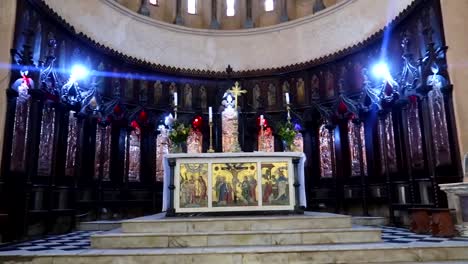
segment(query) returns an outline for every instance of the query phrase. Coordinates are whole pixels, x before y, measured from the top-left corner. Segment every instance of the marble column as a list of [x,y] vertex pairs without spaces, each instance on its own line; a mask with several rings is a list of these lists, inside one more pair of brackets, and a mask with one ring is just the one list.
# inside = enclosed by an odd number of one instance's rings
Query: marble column
[[[0,61],[8,64],[11,63],[11,58],[10,51],[13,47],[16,11],[17,1],[15,0],[2,0],[2,4],[0,6],[0,33],[2,37],[2,45],[0,45]],[[5,90],[7,89],[10,82],[10,67],[0,67],[0,133],[2,133],[0,137],[0,149],[3,149],[3,135],[5,127],[5,117],[7,102],[6,94]],[[0,151],[0,161],[2,157],[2,151]]]
[[220,27],[219,20],[218,22],[217,15],[217,0],[212,0],[211,7],[211,19],[210,28],[213,29],[219,29]]
[[[468,71],[466,71],[466,61],[468,61],[468,35],[462,33],[464,28],[468,28],[468,20],[464,19],[468,11],[468,1],[463,1],[441,0],[441,8],[446,44],[449,48],[447,51],[447,61],[450,80],[453,85],[453,102],[457,132],[460,154],[460,158],[468,154],[468,104],[465,103],[468,99],[468,88],[466,84],[468,81]],[[468,182],[468,175],[465,173],[464,182]]]
[[182,15],[182,4],[181,0],[176,0],[176,17],[175,24],[180,25],[184,25],[184,23]]
[[244,28],[253,28],[254,26],[253,20],[252,17],[252,0],[246,0],[246,19],[244,23]]
[[287,8],[287,0],[281,0],[281,11],[280,22],[285,22],[289,21],[288,13]]

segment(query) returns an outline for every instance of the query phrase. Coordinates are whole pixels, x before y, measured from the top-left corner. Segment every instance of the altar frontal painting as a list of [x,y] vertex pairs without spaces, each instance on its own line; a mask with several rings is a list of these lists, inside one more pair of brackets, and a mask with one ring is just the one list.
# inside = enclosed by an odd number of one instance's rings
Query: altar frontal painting
[[179,200],[180,208],[199,208],[208,206],[208,197],[207,193],[208,187],[207,183],[208,181],[208,163],[180,163],[180,169]]
[[244,162],[246,163],[212,163],[212,207],[235,206],[258,206],[257,167],[257,163]]
[[289,193],[288,164],[287,162],[261,162],[262,184],[262,201],[264,206],[273,205],[288,205],[290,201]]

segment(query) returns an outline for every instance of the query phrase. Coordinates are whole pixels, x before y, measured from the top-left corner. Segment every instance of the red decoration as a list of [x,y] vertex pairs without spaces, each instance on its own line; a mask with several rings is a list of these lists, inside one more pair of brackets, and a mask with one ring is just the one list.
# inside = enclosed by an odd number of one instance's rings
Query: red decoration
[[31,88],[31,78],[29,78],[26,74],[22,73],[21,75],[24,82],[28,87],[29,88]]
[[388,96],[392,95],[393,91],[393,89],[392,85],[388,82],[387,81],[385,88],[384,93],[385,91],[386,96]]
[[342,115],[346,113],[348,110],[348,108],[345,103],[341,100],[339,104],[337,109],[338,113]]
[[409,97],[408,95],[408,99],[411,105],[415,105],[417,102],[417,96],[415,95],[410,95]]
[[116,105],[113,110],[114,114],[119,115],[122,113],[122,110],[120,106],[118,105]]
[[143,110],[139,113],[139,119],[142,123],[146,123],[148,121],[148,117],[147,113]]
[[138,124],[135,120],[131,122],[131,127],[135,129],[139,128],[139,125]]
[[196,130],[199,130],[201,128],[202,124],[202,118],[201,116],[197,116],[193,119],[192,123],[192,127]]
[[[263,123],[264,128],[268,127],[268,123],[266,118],[263,119],[264,125]],[[260,117],[261,116],[257,117],[257,126],[260,127]]]

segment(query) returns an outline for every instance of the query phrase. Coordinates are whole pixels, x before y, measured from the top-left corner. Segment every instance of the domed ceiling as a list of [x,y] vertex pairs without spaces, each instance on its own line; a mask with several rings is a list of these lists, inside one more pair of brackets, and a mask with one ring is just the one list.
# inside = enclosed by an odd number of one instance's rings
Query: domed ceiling
[[43,0],[46,4],[74,28],[76,32],[83,34],[95,42],[117,52],[141,61],[167,68],[184,71],[224,72],[229,64],[234,71],[246,72],[267,69],[283,68],[316,60],[350,48],[374,36],[411,5],[414,0],[344,0],[320,12],[290,21],[267,27],[233,30],[196,29],[159,21],[132,11],[114,0],[101,0],[75,1],[71,9],[69,3],[62,0]]

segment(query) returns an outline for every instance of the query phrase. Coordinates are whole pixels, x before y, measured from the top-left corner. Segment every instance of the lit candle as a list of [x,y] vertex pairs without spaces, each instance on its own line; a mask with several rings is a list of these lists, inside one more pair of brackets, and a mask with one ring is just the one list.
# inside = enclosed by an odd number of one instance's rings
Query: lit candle
[[286,104],[289,105],[290,103],[289,93],[287,91],[285,94],[286,102]]
[[208,111],[209,109],[209,122],[212,123],[213,122],[213,118],[212,107],[209,107]]
[[178,98],[177,92],[174,92],[174,106],[177,106]]
[[260,115],[260,126],[263,127],[264,123],[264,116],[262,115]]

